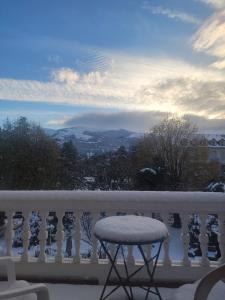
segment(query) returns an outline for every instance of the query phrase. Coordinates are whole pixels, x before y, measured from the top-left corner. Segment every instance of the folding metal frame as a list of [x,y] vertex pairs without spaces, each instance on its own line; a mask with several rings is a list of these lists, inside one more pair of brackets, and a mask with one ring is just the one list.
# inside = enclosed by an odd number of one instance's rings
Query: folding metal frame
[[[155,284],[154,277],[157,264],[161,249],[163,240],[156,242],[159,244],[158,249],[156,255],[152,256],[151,258],[147,258],[145,254],[143,249],[143,245],[147,245],[147,243],[135,243],[124,244],[120,242],[111,242],[109,243],[117,245],[116,249],[114,253],[112,253],[108,250],[107,245],[110,241],[101,240],[100,238],[100,243],[109,260],[111,265],[99,300],[105,300],[119,288],[122,287],[129,300],[134,300],[134,296],[133,294],[131,278],[132,278],[146,266],[147,273],[149,278],[149,284],[147,287],[142,285],[136,287],[146,290],[145,300],[147,300],[150,294],[154,294],[158,296],[160,300],[162,300],[159,290]],[[144,264],[136,269],[136,270],[129,274],[129,272],[123,246],[129,246],[127,245],[137,246],[144,261]],[[118,271],[117,260],[120,249],[122,254],[126,276],[127,277],[123,278]],[[106,289],[110,282],[110,278],[113,271],[113,269],[119,281],[119,282],[109,293],[105,295]],[[152,267],[149,266],[152,261]],[[148,243],[149,245],[153,243]],[[154,289],[155,291],[151,290]]]

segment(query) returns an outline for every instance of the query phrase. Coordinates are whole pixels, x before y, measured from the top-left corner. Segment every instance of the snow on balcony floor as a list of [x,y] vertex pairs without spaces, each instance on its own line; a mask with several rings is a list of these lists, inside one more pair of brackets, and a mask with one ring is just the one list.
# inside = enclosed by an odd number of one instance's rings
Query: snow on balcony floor
[[[62,284],[47,284],[49,290],[50,296],[50,300],[66,300],[64,299],[71,300],[69,299],[78,300],[99,300],[101,293],[103,287],[95,285],[82,285]],[[107,299],[112,300],[127,300],[124,290],[120,288],[113,294]],[[163,300],[168,300],[174,290],[175,289],[164,288],[159,288]],[[134,288],[134,296],[136,300],[141,300],[145,299],[145,291],[138,288]],[[148,299],[154,300],[159,299],[158,296],[153,295]],[[110,291],[111,287],[110,288],[106,291]]]
[[[64,284],[46,284],[49,290],[50,300],[99,300],[103,286],[97,285],[86,285]],[[209,296],[209,300],[219,300],[224,299],[225,285],[218,284],[212,291]],[[161,295],[163,300],[173,300],[173,295],[176,289],[168,288],[159,288]],[[127,300],[127,298],[122,287],[113,294],[107,299],[112,300]],[[145,299],[145,291],[138,288],[133,288],[134,298],[136,300],[141,300]],[[0,282],[0,291],[5,290],[6,286],[6,282]],[[185,289],[182,293],[181,299],[193,300],[193,298],[189,299],[190,298],[185,297]],[[159,299],[158,296],[150,294],[149,299],[154,300]],[[111,287],[106,291],[110,291]],[[188,285],[184,286],[187,288]]]

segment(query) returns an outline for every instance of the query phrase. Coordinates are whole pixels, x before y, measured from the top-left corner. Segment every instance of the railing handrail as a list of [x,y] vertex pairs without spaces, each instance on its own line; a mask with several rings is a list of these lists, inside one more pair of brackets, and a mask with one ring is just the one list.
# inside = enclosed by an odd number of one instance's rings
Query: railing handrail
[[0,210],[22,210],[46,210],[46,208],[53,211],[60,210],[68,211],[69,210],[79,210],[102,211],[125,210],[126,212],[133,211],[140,211],[145,210],[156,212],[181,212],[190,213],[199,211],[202,213],[225,213],[225,193],[199,192],[182,192],[160,191],[72,191],[52,190],[50,191],[0,191]]

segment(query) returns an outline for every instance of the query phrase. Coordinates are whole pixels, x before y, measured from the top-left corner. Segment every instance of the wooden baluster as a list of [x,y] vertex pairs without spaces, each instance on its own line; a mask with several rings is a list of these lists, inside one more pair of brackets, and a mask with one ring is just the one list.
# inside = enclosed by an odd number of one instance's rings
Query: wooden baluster
[[39,216],[40,214],[41,221],[39,235],[38,234],[40,249],[40,253],[38,259],[38,261],[43,262],[47,261],[46,260],[45,248],[47,236],[46,225],[46,221],[48,214],[48,212],[44,211],[40,211]]
[[64,215],[64,212],[60,211],[58,211],[57,214],[58,221],[57,228],[56,238],[57,250],[57,254],[55,258],[55,261],[59,263],[62,263],[63,261],[62,248],[64,236],[63,227],[62,219]]
[[5,238],[6,244],[6,255],[8,256],[12,256],[12,250],[13,234],[13,229],[12,225],[13,217],[13,211],[8,211],[6,212],[7,220],[7,226]]
[[219,231],[219,245],[221,253],[221,256],[219,261],[221,264],[225,263],[225,214],[223,213],[224,214],[220,214],[218,215]]
[[182,231],[181,235],[183,243],[183,266],[190,266],[190,260],[188,254],[190,238],[189,231],[189,226],[188,228],[189,222],[189,215],[185,214],[181,214],[182,227]]
[[201,263],[202,266],[207,266],[209,265],[209,261],[207,256],[208,248],[208,239],[206,227],[207,214],[200,214],[200,238],[199,236],[201,250],[202,254]]
[[75,264],[76,263],[80,263],[80,250],[81,236],[81,232],[80,219],[81,215],[79,211],[76,211],[75,214],[75,230],[74,234],[75,246],[75,250],[76,252],[73,260]]
[[97,213],[93,213],[92,216],[92,239],[91,237],[92,243],[92,247],[91,262],[93,263],[97,263],[98,261],[98,257],[97,250],[98,242],[93,233],[93,229],[95,225],[95,224],[99,218],[99,214]]
[[[163,242],[164,254],[163,265],[166,266],[171,266],[171,261],[169,252],[170,238],[170,234],[167,239]],[[170,226],[168,222],[169,215],[168,213],[164,213],[163,215],[162,213],[162,218],[164,222],[164,223],[167,227],[169,232]]]
[[23,235],[23,253],[21,257],[21,261],[27,262],[28,260],[29,255],[28,254],[29,242],[30,234],[29,217],[29,211],[24,211],[23,214],[24,219],[23,224],[23,232],[22,237]]

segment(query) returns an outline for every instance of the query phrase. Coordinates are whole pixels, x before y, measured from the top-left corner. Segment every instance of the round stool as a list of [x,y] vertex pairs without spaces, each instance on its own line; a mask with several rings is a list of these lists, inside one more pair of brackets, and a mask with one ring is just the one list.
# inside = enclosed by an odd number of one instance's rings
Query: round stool
[[[109,260],[111,265],[100,299],[105,299],[120,287],[123,287],[128,299],[133,299],[132,285],[130,279],[140,271],[145,265],[150,281],[150,287],[139,286],[147,291],[145,299],[147,299],[150,292],[151,293],[158,295],[159,299],[162,299],[158,289],[154,283],[154,275],[161,248],[163,242],[168,236],[168,231],[166,226],[161,222],[155,219],[147,217],[131,215],[126,215],[124,216],[115,216],[104,218],[97,222],[94,228],[94,236],[100,241],[101,245]],[[123,245],[130,245],[137,246],[144,261],[144,265],[138,268],[134,272],[129,274],[126,259],[124,253]],[[149,259],[144,252],[142,245],[157,243],[159,244],[157,253]],[[104,296],[106,288],[110,280],[110,277],[113,269],[119,280],[119,283],[111,292]],[[125,281],[120,274],[117,268],[116,261],[119,251],[121,250],[123,258],[126,276]],[[108,250],[107,243],[117,244],[117,247],[114,255]],[[149,262],[153,262],[152,270],[150,269]],[[151,285],[155,290],[156,291],[151,291]],[[129,290],[128,292],[127,286],[129,286]]]

